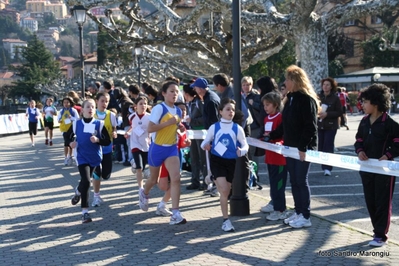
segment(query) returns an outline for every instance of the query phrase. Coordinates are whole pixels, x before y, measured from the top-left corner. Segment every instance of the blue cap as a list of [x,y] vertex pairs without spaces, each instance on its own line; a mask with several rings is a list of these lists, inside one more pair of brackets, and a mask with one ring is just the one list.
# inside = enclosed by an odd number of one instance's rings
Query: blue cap
[[196,79],[195,82],[190,85],[191,88],[198,87],[204,89],[208,87],[208,83],[206,79],[200,77]]

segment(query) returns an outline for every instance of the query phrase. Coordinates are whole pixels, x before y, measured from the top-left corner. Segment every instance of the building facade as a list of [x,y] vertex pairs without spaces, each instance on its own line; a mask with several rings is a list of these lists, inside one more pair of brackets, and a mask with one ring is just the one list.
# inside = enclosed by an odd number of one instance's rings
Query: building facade
[[4,49],[6,49],[9,54],[11,59],[15,59],[16,54],[17,50],[18,49],[22,48],[27,47],[27,42],[23,41],[19,39],[4,39],[2,40]]

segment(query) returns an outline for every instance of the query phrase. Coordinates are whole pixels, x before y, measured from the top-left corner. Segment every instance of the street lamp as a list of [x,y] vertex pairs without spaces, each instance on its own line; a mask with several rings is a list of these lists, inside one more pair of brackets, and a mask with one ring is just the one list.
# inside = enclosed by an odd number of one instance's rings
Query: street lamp
[[141,47],[136,47],[135,49],[135,53],[137,57],[138,65],[138,84],[140,88],[141,86],[141,68],[140,64],[141,59],[142,49]]
[[85,86],[84,69],[83,48],[83,33],[82,29],[84,24],[86,20],[86,13],[87,9],[83,6],[82,5],[78,5],[73,7],[71,11],[75,18],[77,25],[78,23],[80,42],[80,66],[81,86],[81,90],[82,98],[84,98],[85,94]]

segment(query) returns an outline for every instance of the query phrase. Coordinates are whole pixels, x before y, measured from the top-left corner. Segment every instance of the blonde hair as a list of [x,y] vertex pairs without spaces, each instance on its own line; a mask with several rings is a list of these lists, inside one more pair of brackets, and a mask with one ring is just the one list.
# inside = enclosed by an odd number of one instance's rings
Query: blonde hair
[[253,80],[251,76],[244,76],[241,80],[241,84],[243,84],[244,82],[251,83],[249,84],[253,85]]
[[320,109],[320,103],[317,95],[305,71],[301,68],[295,65],[290,65],[286,70],[285,74],[285,78],[291,80],[294,84],[294,89],[314,99],[318,107],[318,112]]
[[94,106],[96,106],[95,100],[90,98],[91,99],[88,99],[84,100],[82,104],[82,108],[84,108],[86,104],[86,103],[90,102],[93,103]]

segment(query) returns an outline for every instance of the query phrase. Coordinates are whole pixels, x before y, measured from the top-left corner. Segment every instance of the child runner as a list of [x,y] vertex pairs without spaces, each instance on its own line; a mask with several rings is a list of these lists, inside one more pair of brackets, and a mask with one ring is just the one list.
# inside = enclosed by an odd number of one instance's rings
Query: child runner
[[[356,136],[355,149],[360,161],[365,161],[371,158],[382,160],[392,160],[399,155],[399,124],[387,114],[391,104],[390,99],[390,91],[388,87],[382,84],[375,83],[361,92],[362,102],[362,109],[366,115],[360,122]],[[396,177],[379,174],[360,171],[366,204],[370,217],[373,228],[374,235],[373,240],[369,242],[370,246],[380,247],[386,244],[388,239],[387,233],[389,228],[392,211],[392,201]]]
[[136,111],[137,112],[130,114],[129,119],[131,126],[124,136],[127,138],[129,138],[131,150],[133,156],[134,164],[132,164],[133,169],[136,173],[137,182],[140,190],[144,187],[143,178],[143,172],[148,162],[148,153],[150,142],[150,135],[148,132],[148,127],[150,120],[150,114],[146,112],[148,105],[148,99],[144,96],[139,96],[135,99]]
[[[266,150],[265,157],[265,162],[267,165],[270,183],[270,192],[271,202],[260,210],[263,211],[269,207],[266,206],[271,205],[272,209],[266,219],[273,221],[287,219],[285,192],[287,177],[286,161],[283,156],[272,151]],[[271,131],[276,129],[282,122],[282,116],[280,112],[282,108],[282,103],[281,94],[278,92],[271,92],[264,95],[261,100],[264,105],[264,109],[267,115],[264,119],[264,136],[267,136]],[[269,142],[283,144],[283,140],[281,137]],[[267,137],[263,140],[269,141]]]
[[29,123],[28,125],[30,138],[31,140],[31,146],[33,147],[35,146],[34,137],[37,133],[38,119],[39,119],[41,114],[40,113],[39,109],[36,106],[36,102],[33,100],[31,100],[29,104],[29,106],[26,110],[26,116],[28,119]]
[[[161,201],[157,206],[156,215],[165,216],[171,216],[172,212],[167,208],[167,203],[170,199],[171,196],[170,191],[169,179],[169,174],[164,164],[162,164],[158,181],[158,185],[159,189],[165,191],[164,196]],[[177,133],[178,139],[177,146],[180,160],[181,162],[181,149],[187,147],[191,145],[191,140],[187,138],[187,131],[185,130],[178,129]],[[180,102],[174,104],[181,109],[183,118],[186,114],[186,108],[185,103]],[[180,172],[182,167],[180,163]]]
[[232,183],[234,176],[234,171],[236,162],[236,158],[244,156],[248,151],[249,147],[246,141],[244,130],[240,125],[232,121],[235,114],[235,101],[229,98],[225,98],[220,101],[219,112],[221,116],[220,122],[215,123],[209,128],[205,140],[201,143],[201,148],[210,152],[210,166],[211,172],[214,177],[214,181],[220,194],[220,202],[223,218],[222,230],[226,232],[232,232],[235,230],[228,216],[228,196],[230,192]]
[[53,144],[52,140],[53,136],[53,129],[54,125],[53,116],[57,115],[57,110],[53,104],[53,98],[47,98],[46,100],[46,104],[43,108],[44,125],[45,129],[45,136],[46,140],[45,141],[45,145],[49,145],[52,146]]
[[180,124],[181,118],[181,110],[174,105],[177,99],[179,91],[178,84],[172,81],[168,81],[163,84],[162,89],[162,94],[164,97],[164,102],[157,105],[153,108],[150,116],[150,120],[148,128],[148,132],[152,133],[152,142],[149,149],[148,159],[150,168],[150,177],[146,182],[143,189],[139,188],[139,202],[140,208],[144,211],[148,211],[148,203],[149,193],[152,187],[157,183],[162,163],[165,163],[165,166],[168,171],[170,176],[170,180],[172,204],[172,210],[173,214],[170,218],[170,224],[173,225],[186,223],[186,219],[183,218],[179,210],[180,192],[180,175],[178,151],[176,143],[177,141],[177,129],[185,127]]
[[104,126],[108,133],[111,140],[111,143],[107,146],[102,147],[102,151],[103,157],[100,165],[95,168],[93,174],[93,180],[92,180],[94,195],[92,205],[92,207],[96,207],[100,206],[103,201],[100,194],[101,179],[108,180],[110,177],[112,170],[112,157],[113,139],[117,137],[116,129],[117,123],[116,117],[114,113],[106,109],[110,101],[110,97],[108,93],[104,92],[101,92],[96,95],[96,99],[97,109],[94,116],[96,119],[104,121]]
[[101,164],[102,158],[102,150],[101,146],[110,146],[111,141],[109,133],[104,125],[103,121],[94,118],[95,112],[95,103],[93,99],[88,99],[83,102],[82,107],[82,119],[73,122],[73,127],[66,132],[70,138],[75,134],[77,138],[69,145],[73,148],[76,148],[77,156],[78,168],[81,178],[81,179],[78,185],[75,189],[75,194],[71,200],[72,205],[76,205],[82,198],[81,204],[82,212],[82,223],[90,223],[92,220],[88,212],[89,204],[89,197],[90,181],[92,177],[94,169]]
[[60,124],[60,130],[63,134],[64,142],[64,155],[65,157],[64,161],[64,165],[71,165],[73,160],[72,159],[72,149],[69,145],[71,141],[70,137],[71,136],[65,133],[71,128],[72,122],[78,119],[79,119],[79,115],[77,111],[73,108],[74,104],[73,100],[69,97],[65,97],[62,101],[63,103],[63,107],[59,113],[58,116],[58,121]]

